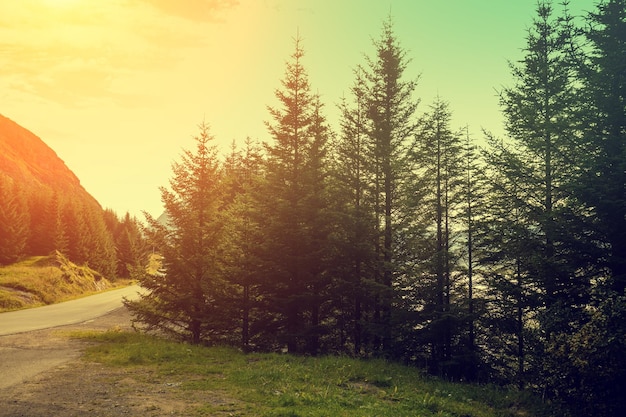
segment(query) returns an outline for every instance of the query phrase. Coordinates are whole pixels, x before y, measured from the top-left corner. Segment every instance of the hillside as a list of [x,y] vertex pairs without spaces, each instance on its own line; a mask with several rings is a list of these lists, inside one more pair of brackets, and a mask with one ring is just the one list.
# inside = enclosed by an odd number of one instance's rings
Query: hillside
[[100,291],[111,287],[111,283],[97,272],[85,266],[78,266],[59,253],[54,255],[43,257],[31,257],[9,266],[0,266],[0,312],[50,304],[69,300],[83,295]]
[[127,216],[121,221],[113,211],[103,209],[96,199],[87,192],[78,178],[48,145],[38,136],[4,116],[0,115],[0,265],[9,265],[34,256],[47,256],[58,251],[77,265],[88,264],[91,268],[109,279],[129,276],[127,265],[136,263],[142,254],[138,252],[141,237],[134,219]]
[[82,187],[78,178],[43,140],[28,130],[0,114],[0,172],[11,178],[15,181],[29,188],[44,186],[65,194],[70,193],[82,199],[96,200]]

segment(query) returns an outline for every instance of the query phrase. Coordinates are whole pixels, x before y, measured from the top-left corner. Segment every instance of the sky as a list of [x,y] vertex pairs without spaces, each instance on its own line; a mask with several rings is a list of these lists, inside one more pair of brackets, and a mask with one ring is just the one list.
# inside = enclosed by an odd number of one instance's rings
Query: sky
[[[299,35],[305,54],[303,61],[313,92],[320,93],[330,127],[338,127],[337,105],[354,82],[354,69],[373,53],[372,41],[380,36],[383,21],[391,16],[395,33],[410,62],[405,72],[406,80],[419,78],[414,98],[421,100],[417,113],[424,113],[437,96],[449,102],[454,126],[468,126],[472,136],[480,140],[483,129],[502,136],[503,121],[498,102],[498,91],[513,84],[508,62],[520,60],[528,29],[535,15],[536,0],[44,0],[0,0],[0,113],[36,134],[54,150],[104,208],[143,219],[143,210],[157,217],[163,212],[159,187],[168,185],[172,163],[179,160],[184,149],[194,149],[194,138],[202,121],[210,125],[216,143],[225,153],[233,141],[242,144],[246,137],[261,141],[271,141],[264,122],[271,120],[267,107],[279,104],[274,94],[284,76],[285,64],[294,50],[294,38]],[[570,0],[570,12],[580,16],[594,9],[596,0]]]

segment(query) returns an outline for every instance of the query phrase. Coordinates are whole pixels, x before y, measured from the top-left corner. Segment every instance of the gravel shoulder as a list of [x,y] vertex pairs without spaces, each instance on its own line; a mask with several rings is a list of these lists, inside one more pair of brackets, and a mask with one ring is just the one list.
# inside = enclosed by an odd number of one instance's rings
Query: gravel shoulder
[[73,416],[179,416],[190,415],[192,409],[204,404],[222,401],[210,393],[183,391],[173,375],[171,380],[158,375],[152,370],[139,368],[113,368],[82,360],[80,355],[89,342],[67,338],[67,331],[84,330],[130,329],[130,313],[124,308],[120,308],[101,317],[82,323],[0,337],[0,408],[0,417]]

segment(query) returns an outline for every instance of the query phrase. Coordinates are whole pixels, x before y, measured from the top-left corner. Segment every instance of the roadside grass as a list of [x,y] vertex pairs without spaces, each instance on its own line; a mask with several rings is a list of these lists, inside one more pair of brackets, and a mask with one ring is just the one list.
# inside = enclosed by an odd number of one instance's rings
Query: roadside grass
[[[111,288],[112,284],[100,274],[86,266],[80,266],[73,263],[59,253],[55,255],[30,257],[20,262],[10,265],[0,267],[0,312],[57,303],[85,296]],[[116,286],[123,285],[124,281],[116,281]]]
[[164,378],[176,378],[182,390],[201,391],[230,399],[224,403],[214,402],[193,407],[188,415],[201,416],[223,415],[276,417],[339,416],[390,416],[506,417],[549,416],[549,411],[535,398],[526,393],[515,390],[507,390],[491,386],[451,383],[423,375],[419,370],[379,360],[360,360],[344,357],[329,356],[319,357],[299,357],[283,354],[244,354],[232,348],[194,346],[131,332],[108,331],[104,332],[75,332],[71,336],[98,342],[87,348],[84,359],[116,367],[138,367],[149,370]]

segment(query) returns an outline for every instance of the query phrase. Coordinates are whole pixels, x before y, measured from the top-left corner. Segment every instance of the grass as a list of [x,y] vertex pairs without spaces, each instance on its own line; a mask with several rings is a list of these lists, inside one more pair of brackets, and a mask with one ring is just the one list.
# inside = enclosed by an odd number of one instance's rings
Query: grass
[[549,415],[537,400],[520,391],[500,389],[492,386],[450,383],[423,375],[419,370],[379,360],[359,360],[343,357],[296,357],[284,354],[244,354],[232,348],[191,346],[135,333],[110,331],[74,334],[74,336],[99,341],[87,349],[86,359],[111,366],[124,367],[142,367],[165,377],[175,375],[183,390],[201,391],[232,400],[222,404],[218,402],[196,406],[190,415],[201,416],[222,415],[281,417],[332,416],[381,416],[515,417]]
[[79,266],[73,263],[59,253],[55,255],[31,257],[14,264],[0,267],[0,312],[44,305],[65,301],[94,293],[111,287],[111,283],[95,271],[86,266]]

